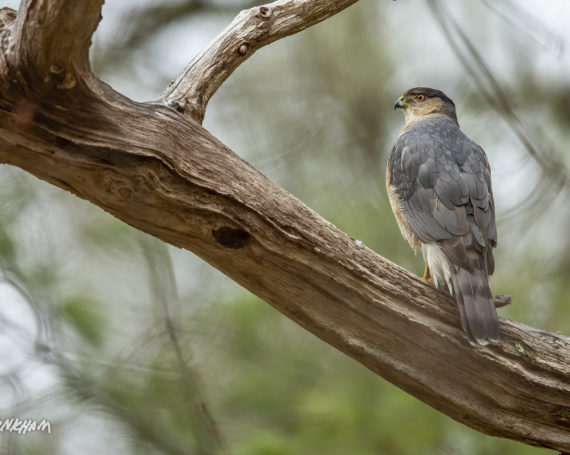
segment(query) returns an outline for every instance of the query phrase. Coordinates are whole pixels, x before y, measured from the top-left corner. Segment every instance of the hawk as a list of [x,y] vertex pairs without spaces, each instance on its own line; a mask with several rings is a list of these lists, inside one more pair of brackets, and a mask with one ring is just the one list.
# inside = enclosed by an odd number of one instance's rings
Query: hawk
[[497,242],[497,236],[490,167],[484,150],[465,135],[459,127],[454,102],[440,90],[418,87],[407,91],[396,101],[395,108],[404,110],[405,124],[394,144],[387,165],[387,189],[391,206],[402,234],[415,251],[421,250],[425,264],[424,278],[439,287],[446,286],[457,301],[464,331],[471,342],[482,345],[499,340],[499,323],[488,278],[494,271],[493,249]]

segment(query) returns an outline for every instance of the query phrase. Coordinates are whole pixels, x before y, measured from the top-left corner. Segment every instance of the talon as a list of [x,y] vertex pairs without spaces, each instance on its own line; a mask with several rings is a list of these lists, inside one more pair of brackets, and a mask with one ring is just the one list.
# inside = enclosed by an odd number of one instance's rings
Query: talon
[[508,305],[512,303],[511,295],[500,294],[500,295],[495,296],[494,303],[496,308],[500,308]]
[[422,279],[432,284],[434,284],[433,278],[431,276],[429,268],[427,264],[425,264],[424,274],[423,275]]

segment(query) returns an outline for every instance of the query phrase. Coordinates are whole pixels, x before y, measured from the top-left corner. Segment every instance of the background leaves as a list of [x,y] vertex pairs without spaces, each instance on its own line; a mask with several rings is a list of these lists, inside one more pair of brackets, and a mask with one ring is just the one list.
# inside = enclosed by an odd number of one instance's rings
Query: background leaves
[[[186,251],[170,247],[121,223],[99,209],[13,168],[1,167],[0,172],[0,353],[0,416],[47,417],[53,422],[52,435],[0,433],[0,452],[29,454],[104,453],[231,453],[239,455],[308,454],[546,454],[554,452],[481,435],[427,407],[323,343]],[[570,88],[567,77],[570,62],[566,21],[570,11],[565,2],[448,2],[438,1],[382,2],[362,0],[344,12],[304,32],[263,48],[236,72],[212,98],[204,125],[244,158],[340,228],[403,267],[421,274],[423,266],[399,233],[385,194],[384,170],[387,155],[404,119],[392,110],[394,100],[409,87],[425,85],[442,89],[456,101],[461,128],[487,151],[492,167],[500,229],[493,292],[513,294],[513,305],[500,310],[501,315],[551,331],[570,333],[569,299],[570,247],[567,234],[570,224],[567,184]],[[143,101],[156,98],[166,85],[242,9],[252,5],[247,1],[125,1],[107,1],[92,53],[93,68],[102,79],[132,98]]]

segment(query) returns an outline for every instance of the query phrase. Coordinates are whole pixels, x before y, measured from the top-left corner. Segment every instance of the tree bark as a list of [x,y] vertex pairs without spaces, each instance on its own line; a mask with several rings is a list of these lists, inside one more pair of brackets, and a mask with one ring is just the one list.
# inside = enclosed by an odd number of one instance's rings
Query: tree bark
[[173,245],[192,251],[314,334],[360,362],[385,379],[451,417],[486,434],[514,439],[525,443],[570,452],[570,338],[501,319],[501,343],[474,349],[463,335],[455,301],[367,248],[329,223],[250,166],[196,122],[202,118],[209,98],[234,69],[257,48],[323,20],[351,4],[355,0],[283,0],[243,12],[185,71],[156,103],[134,103],[94,77],[89,68],[88,53],[91,36],[100,17],[101,0],[24,0],[17,15],[7,8],[0,11],[0,163],[15,165],[102,208],[122,220]]

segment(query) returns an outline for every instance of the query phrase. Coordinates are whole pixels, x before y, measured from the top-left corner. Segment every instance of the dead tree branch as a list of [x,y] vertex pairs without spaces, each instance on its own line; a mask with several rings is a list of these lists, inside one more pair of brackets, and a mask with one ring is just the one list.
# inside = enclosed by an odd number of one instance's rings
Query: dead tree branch
[[[484,433],[569,452],[570,443],[570,339],[502,319],[501,326],[502,341],[498,345],[475,349],[464,338],[454,301],[352,239],[253,168],[195,122],[163,103],[136,103],[120,95],[91,75],[87,59],[90,37],[100,16],[101,0],[25,1],[16,17],[11,10],[0,10],[0,163],[12,164],[97,205],[120,219],[171,244],[192,251],[311,332],[401,388],[449,416]],[[314,24],[349,5],[353,1],[289,0],[243,12],[221,36],[205,50],[166,93],[168,104],[181,103],[182,111],[200,120],[209,98],[245,57],[261,46]]]
[[238,66],[260,48],[275,41],[303,30],[336,14],[356,2],[358,0],[280,0],[263,6],[243,10],[223,32],[199,54],[177,79],[168,88],[163,96],[166,102],[181,112],[197,121],[202,122],[209,99]]

